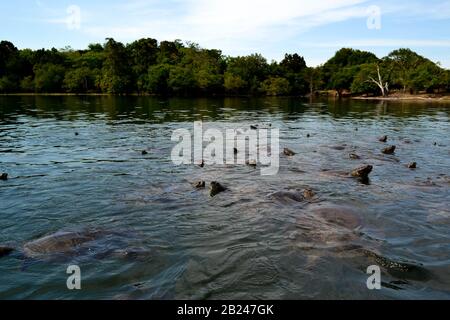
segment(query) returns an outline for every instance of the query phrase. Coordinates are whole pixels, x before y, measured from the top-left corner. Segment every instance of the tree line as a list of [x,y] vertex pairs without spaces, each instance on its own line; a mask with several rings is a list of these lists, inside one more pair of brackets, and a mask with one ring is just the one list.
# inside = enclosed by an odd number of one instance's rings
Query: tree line
[[152,38],[141,39],[126,45],[108,37],[104,44],[90,44],[86,50],[60,49],[20,50],[7,40],[0,43],[0,93],[93,93],[126,94],[130,93],[187,96],[204,95],[257,95],[280,96],[287,95],[300,96],[333,89],[339,96],[353,94],[387,95],[394,90],[406,93],[442,93],[450,91],[450,71],[408,49],[399,49],[380,59],[372,53],[348,48],[341,49],[329,60],[319,67],[308,67],[303,57],[296,53],[286,55],[281,62],[269,62],[260,54],[236,57],[224,56],[220,50],[204,49],[193,43],[183,43],[179,40],[159,42]]

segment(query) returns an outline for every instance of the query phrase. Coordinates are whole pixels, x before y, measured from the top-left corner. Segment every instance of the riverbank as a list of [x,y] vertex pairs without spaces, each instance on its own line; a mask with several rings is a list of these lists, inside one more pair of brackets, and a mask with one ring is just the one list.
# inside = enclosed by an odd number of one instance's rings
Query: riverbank
[[450,102],[450,96],[446,95],[438,95],[424,94],[412,95],[396,94],[385,97],[380,96],[376,97],[370,97],[362,96],[352,97],[352,99],[357,100],[365,100],[386,101],[397,101],[420,102]]
[[[320,94],[313,97],[313,100],[322,98],[359,100],[370,101],[390,101],[423,102],[441,102],[450,103],[450,95],[416,94],[418,95],[400,94],[392,94],[386,97],[378,96],[347,96],[339,98],[331,94]],[[0,93],[0,96],[28,96],[32,97],[49,96],[61,97],[68,96],[88,96],[111,97],[129,96],[142,97],[160,97],[160,95],[152,94],[135,93],[121,94],[99,93]],[[216,97],[225,98],[297,98],[310,99],[310,96],[260,96],[238,95],[214,95],[210,96],[205,96],[201,97],[195,96],[190,97],[174,96],[162,96],[166,98],[218,98]]]

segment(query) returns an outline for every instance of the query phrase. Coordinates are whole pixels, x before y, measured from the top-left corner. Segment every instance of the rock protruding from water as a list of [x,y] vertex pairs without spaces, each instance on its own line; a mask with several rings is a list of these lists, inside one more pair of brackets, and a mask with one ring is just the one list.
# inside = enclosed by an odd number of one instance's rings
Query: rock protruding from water
[[257,167],[257,161],[255,160],[248,160],[247,162],[246,160],[246,165],[252,167]]
[[373,166],[369,165],[364,165],[366,166],[362,166],[355,169],[351,172],[351,176],[363,179],[368,179],[369,175],[372,171],[373,170]]
[[227,188],[226,188],[219,183],[214,181],[215,182],[211,182],[210,189],[210,196],[213,197],[214,197],[219,194],[227,190]]
[[14,251],[14,249],[9,247],[4,247],[0,246],[0,258],[1,258],[8,255]]
[[203,189],[207,186],[206,185],[205,181],[200,181],[196,182],[193,184],[196,189]]
[[352,154],[349,154],[350,159],[354,160],[358,160],[362,158],[358,155],[354,153],[350,153]]
[[314,198],[316,196],[315,192],[311,189],[305,189],[303,192],[303,196],[306,200],[310,200]]
[[388,139],[388,137],[389,136],[385,135],[379,138],[380,143],[381,142],[386,143]]
[[258,125],[251,125],[250,128],[252,130],[258,130]]
[[396,147],[397,146],[390,146],[382,150],[383,155],[384,154],[391,155],[395,153]]
[[408,168],[411,169],[416,169],[417,167],[417,163],[416,162],[412,162],[408,164]]
[[288,148],[284,148],[283,152],[284,154],[285,155],[289,157],[295,156],[296,154],[295,152]]
[[0,177],[0,180],[4,181],[8,180],[8,174],[6,173],[2,173]]
[[142,155],[148,155],[148,152],[145,150],[143,150],[142,153]]

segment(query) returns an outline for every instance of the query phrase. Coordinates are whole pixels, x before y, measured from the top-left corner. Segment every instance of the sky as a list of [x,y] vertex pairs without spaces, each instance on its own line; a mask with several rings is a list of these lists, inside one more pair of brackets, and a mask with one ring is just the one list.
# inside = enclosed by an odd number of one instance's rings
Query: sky
[[400,47],[408,47],[450,69],[450,0],[399,0],[395,1],[349,0],[132,0],[125,1],[113,0],[0,0],[0,40],[8,40],[20,48],[63,48],[69,46],[75,49],[85,49],[89,43],[102,43],[109,37],[127,43],[146,37],[154,38],[160,41],[178,39],[196,43],[205,48],[221,49],[224,54],[234,56],[261,53],[269,60],[281,60],[285,53],[297,53],[304,56],[309,66],[317,66],[327,61],[339,48],[346,47],[370,51],[381,57]]

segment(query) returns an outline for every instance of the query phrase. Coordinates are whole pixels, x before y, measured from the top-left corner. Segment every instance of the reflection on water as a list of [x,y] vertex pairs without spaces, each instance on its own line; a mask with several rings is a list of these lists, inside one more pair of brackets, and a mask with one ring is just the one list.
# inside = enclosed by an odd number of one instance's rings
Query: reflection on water
[[[450,298],[450,178],[449,105],[435,104],[321,100],[313,103],[296,99],[165,99],[145,97],[26,97],[0,97],[0,172],[9,172],[9,181],[0,181],[0,245],[17,248],[16,252],[0,259],[0,298],[166,299],[177,298],[219,299],[230,298],[317,299]],[[191,127],[194,120],[202,120],[225,128],[228,123],[271,124],[281,131],[281,145],[297,152],[294,157],[281,156],[278,176],[261,176],[259,169],[246,166],[201,167],[195,166],[174,167],[170,161],[172,130]],[[94,237],[69,254],[58,252],[58,259],[47,259],[41,255],[27,256],[28,242],[43,238],[37,248],[60,248],[61,243],[48,235],[94,229],[101,230],[102,237]],[[66,267],[72,264],[81,265],[83,290],[74,293],[66,289]],[[383,269],[383,290],[373,292],[366,288],[366,268],[375,263]],[[229,190],[211,199],[207,190],[197,190],[190,184],[198,180],[219,181]],[[367,185],[347,177],[350,171],[361,164],[371,164],[374,168]],[[382,135],[389,135],[388,144],[398,146],[395,155],[384,155],[380,152],[387,145],[377,140]],[[315,196],[302,199],[304,189],[311,189]],[[417,161],[418,169],[407,169],[407,163]]]

